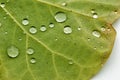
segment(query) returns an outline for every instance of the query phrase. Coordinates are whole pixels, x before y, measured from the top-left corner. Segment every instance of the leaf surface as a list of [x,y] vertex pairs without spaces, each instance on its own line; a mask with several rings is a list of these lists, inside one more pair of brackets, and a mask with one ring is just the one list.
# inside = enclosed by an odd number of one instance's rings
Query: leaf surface
[[90,80],[102,67],[108,58],[112,50],[115,38],[116,33],[113,27],[112,28],[112,24],[120,15],[120,0],[63,0],[0,0],[1,5],[0,10],[0,80]]

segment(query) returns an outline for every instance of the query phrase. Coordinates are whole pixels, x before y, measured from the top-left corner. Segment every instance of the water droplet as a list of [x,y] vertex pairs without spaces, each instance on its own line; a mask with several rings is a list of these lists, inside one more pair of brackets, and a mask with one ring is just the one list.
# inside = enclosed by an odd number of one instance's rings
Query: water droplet
[[30,54],[30,55],[34,53],[34,49],[30,48],[28,48],[26,52],[28,53],[26,54]]
[[29,24],[28,18],[27,20],[26,18],[22,20],[22,24],[26,26],[27,25]]
[[20,38],[17,40],[22,41],[22,39]]
[[101,31],[105,31],[106,30],[104,26],[103,28],[102,26]]
[[71,65],[73,64],[73,61],[71,60],[70,59],[68,63]]
[[67,6],[67,3],[63,2],[65,3],[60,4],[63,6]]
[[43,24],[40,28],[40,32],[41,31],[43,32],[47,30],[46,26],[44,25]]
[[100,32],[96,31],[94,31],[93,30],[92,35],[99,38],[101,36]]
[[9,0],[5,1],[7,2],[11,1]]
[[67,17],[65,13],[61,12],[57,12],[55,16],[55,20],[60,23],[63,22],[65,22],[67,19]]
[[6,15],[4,18],[3,16],[3,19],[7,19]]
[[93,13],[93,17],[94,19],[98,18],[98,14],[97,13]]
[[8,33],[6,30],[4,34],[7,35]]
[[5,7],[5,3],[1,3],[0,5],[3,9]]
[[90,41],[90,38],[88,38],[88,41]]
[[0,23],[0,28],[2,25],[2,23]]
[[81,29],[81,27],[78,27],[79,32]]
[[35,64],[36,63],[36,59],[35,58],[31,58],[33,59],[30,59],[30,63]]
[[54,28],[52,27],[56,26],[52,23],[50,23],[49,26],[50,28]]
[[33,34],[37,33],[37,30],[33,25],[29,30],[30,33]]
[[94,47],[95,50],[98,48]]
[[64,28],[64,32],[65,34],[69,34],[72,33],[72,28],[69,26],[65,26]]
[[18,48],[14,46],[11,46],[7,48],[7,53],[9,57],[14,58],[18,56],[19,54],[19,49]]
[[114,13],[117,14],[118,12],[119,11],[115,10]]
[[107,31],[111,31],[110,27],[109,29],[108,27]]
[[95,9],[91,9],[91,13],[95,13]]

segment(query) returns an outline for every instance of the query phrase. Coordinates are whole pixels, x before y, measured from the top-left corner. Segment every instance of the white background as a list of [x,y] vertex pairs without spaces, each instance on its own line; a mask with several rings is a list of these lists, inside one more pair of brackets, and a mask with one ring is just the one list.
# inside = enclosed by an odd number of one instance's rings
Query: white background
[[114,48],[110,57],[106,64],[104,66],[102,70],[92,79],[90,80],[120,80],[120,19],[118,19],[113,25],[117,32],[117,35],[115,43]]

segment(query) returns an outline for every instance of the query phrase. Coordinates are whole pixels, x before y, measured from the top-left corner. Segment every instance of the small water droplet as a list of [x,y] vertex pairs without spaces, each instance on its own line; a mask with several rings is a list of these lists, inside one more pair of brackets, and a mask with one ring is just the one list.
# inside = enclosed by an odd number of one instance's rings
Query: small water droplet
[[40,32],[41,31],[43,32],[47,30],[46,26],[44,25],[43,24],[40,28]]
[[93,13],[93,17],[94,19],[98,18],[98,14],[97,13]]
[[9,57],[14,58],[18,56],[19,54],[19,49],[18,48],[14,46],[11,46],[7,48],[7,53]]
[[95,13],[95,9],[91,9],[91,13]]
[[30,63],[35,64],[36,63],[36,59],[35,58],[31,58],[33,59],[30,59]]
[[81,27],[78,27],[79,32],[81,29]]
[[64,28],[64,32],[65,34],[69,34],[72,33],[72,28],[69,26],[65,26]]
[[0,5],[3,9],[5,7],[5,3],[1,3]]
[[7,33],[9,32],[5,31],[5,35],[9,34]]
[[111,31],[110,27],[109,29],[108,27],[107,31]]
[[67,19],[67,17],[65,13],[61,12],[57,12],[55,16],[55,20],[60,23],[63,22],[65,22]]
[[101,35],[99,31],[94,31],[93,30],[92,35],[99,38]]
[[98,48],[94,47],[95,50]]
[[103,28],[102,26],[101,31],[105,31],[106,30],[104,26]]
[[118,12],[119,11],[115,10],[114,13],[117,14]]
[[52,23],[50,23],[49,26],[50,28],[54,28],[52,27],[56,26]]
[[22,24],[26,26],[27,25],[29,24],[28,18],[27,20],[26,18],[22,20]]
[[90,41],[90,38],[88,38],[88,41]]
[[30,33],[33,34],[37,33],[37,30],[33,25],[29,30]]
[[73,61],[71,60],[70,59],[68,63],[71,65],[73,64]]
[[30,55],[34,53],[34,49],[30,48],[28,48],[26,52],[28,53],[26,54],[30,54]]
[[22,41],[22,38],[17,39],[20,41]]
[[63,6],[67,6],[67,3],[63,2],[61,5]]
[[4,18],[3,16],[3,19],[7,19],[6,15]]
[[2,25],[2,23],[0,23],[0,28]]

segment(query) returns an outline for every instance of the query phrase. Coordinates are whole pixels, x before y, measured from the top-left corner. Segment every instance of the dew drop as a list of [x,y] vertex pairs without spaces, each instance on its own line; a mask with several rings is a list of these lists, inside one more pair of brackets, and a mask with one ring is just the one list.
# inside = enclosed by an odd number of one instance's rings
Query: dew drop
[[92,39],[88,38],[88,42],[89,41]]
[[6,30],[4,34],[7,35],[8,33]]
[[68,63],[71,65],[73,64],[73,61],[71,60],[70,59]]
[[28,48],[26,52],[28,52],[26,53],[30,55],[34,53],[34,49],[30,48]]
[[0,23],[0,28],[2,25],[2,23]]
[[55,16],[55,20],[60,23],[65,22],[67,19],[67,17],[65,13],[61,12],[57,12]]
[[27,25],[29,24],[28,18],[27,20],[26,18],[22,20],[22,24],[26,26]]
[[98,48],[94,47],[95,50]]
[[100,32],[96,31],[94,31],[93,30],[92,35],[99,38],[101,36]]
[[95,9],[93,9],[92,8],[91,13],[95,13]]
[[46,26],[44,25],[43,24],[40,28],[40,32],[41,31],[43,32],[47,30]]
[[93,13],[93,17],[94,19],[98,18],[98,14],[97,13]]
[[22,41],[22,39],[20,38],[17,40]]
[[63,6],[67,6],[67,3],[63,2],[65,3],[60,4]]
[[14,46],[11,46],[7,48],[7,52],[8,56],[12,58],[16,58],[19,54],[19,49],[18,48]]
[[1,3],[0,5],[3,9],[5,7],[5,3]]
[[30,63],[35,64],[36,63],[36,59],[35,58],[31,58],[33,59],[30,59]]
[[104,26],[103,28],[102,26],[101,31],[105,31],[106,30]]
[[72,28],[69,26],[65,26],[64,28],[64,32],[65,34],[69,34],[72,33]]
[[118,12],[119,11],[115,10],[114,13],[117,14]]
[[50,23],[49,26],[50,28],[54,28],[52,27],[56,26],[52,23]]
[[78,27],[79,32],[81,29],[81,27]]
[[110,27],[109,29],[108,27],[107,31],[111,31]]
[[30,33],[33,34],[37,33],[37,30],[33,25],[29,30]]

